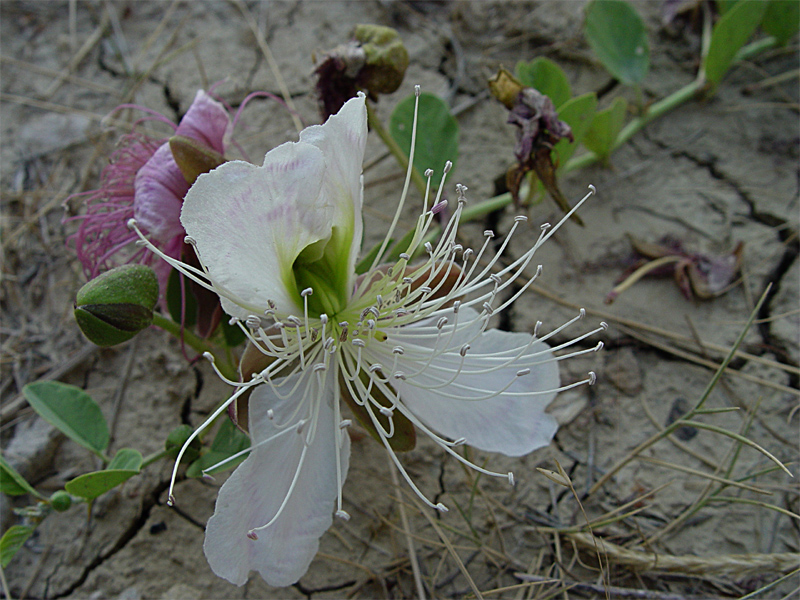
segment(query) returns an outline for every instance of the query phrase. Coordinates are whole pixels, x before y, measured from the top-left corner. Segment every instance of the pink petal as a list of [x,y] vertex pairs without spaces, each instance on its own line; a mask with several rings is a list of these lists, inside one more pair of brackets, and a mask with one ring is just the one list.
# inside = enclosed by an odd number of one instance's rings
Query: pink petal
[[162,242],[183,234],[183,228],[180,222],[180,213],[183,199],[189,187],[174,160],[168,144],[163,144],[143,166],[136,175],[134,183],[134,216],[141,226],[145,228],[150,235]]
[[230,119],[226,108],[202,90],[198,90],[193,103],[179,124],[175,133],[189,137],[201,142],[224,155],[225,146],[230,135],[231,125]]

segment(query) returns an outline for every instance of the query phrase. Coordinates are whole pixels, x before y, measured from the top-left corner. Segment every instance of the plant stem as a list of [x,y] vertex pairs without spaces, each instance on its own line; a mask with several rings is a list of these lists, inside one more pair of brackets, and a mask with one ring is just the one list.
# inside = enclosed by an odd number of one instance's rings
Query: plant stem
[[[375,131],[387,147],[390,152],[405,171],[408,169],[409,163],[408,156],[403,151],[388,131],[384,127],[374,110],[369,101],[366,104],[369,127]],[[412,168],[411,173],[411,180],[424,197],[426,190],[426,182],[416,168]]]
[[771,49],[777,47],[777,39],[772,36],[769,36],[744,46],[737,52],[732,62],[734,64],[742,60],[746,60],[763,52]]
[[[665,98],[651,105],[642,115],[631,120],[619,133],[612,146],[611,152],[625,143],[648,124],[696,96],[703,86],[699,80],[695,80]],[[572,158],[563,166],[562,172],[565,173],[585,167],[597,161],[600,157],[590,151]]]
[[165,449],[160,451],[156,452],[144,457],[142,464],[140,468],[142,470],[154,462],[168,455],[168,450]]
[[748,332],[769,291],[769,286],[762,295],[742,330],[701,397],[692,409],[682,417],[641,443],[613,466],[597,481],[593,485],[586,494],[587,497],[592,495],[619,471],[645,450],[667,436],[671,434],[680,427],[687,425],[709,430],[731,437],[760,451],[791,475],[784,465],[765,450],[748,439],[723,429],[691,420],[702,407],[726,370],[729,364]]
[[163,316],[159,312],[154,312],[153,324],[171,334],[178,339],[181,340],[198,353],[210,352],[214,357],[216,366],[225,377],[234,381],[238,379],[238,374],[236,368],[230,363],[226,357],[220,355],[219,351],[208,343],[206,340],[198,336],[191,331],[172,320]]

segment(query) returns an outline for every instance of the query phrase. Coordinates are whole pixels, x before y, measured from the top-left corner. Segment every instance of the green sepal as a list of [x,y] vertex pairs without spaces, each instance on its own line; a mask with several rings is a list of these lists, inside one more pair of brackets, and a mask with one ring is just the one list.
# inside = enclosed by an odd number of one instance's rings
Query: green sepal
[[169,139],[169,145],[174,159],[187,183],[192,185],[199,175],[210,172],[225,162],[224,156],[215,150],[189,137],[181,135],[175,135]]

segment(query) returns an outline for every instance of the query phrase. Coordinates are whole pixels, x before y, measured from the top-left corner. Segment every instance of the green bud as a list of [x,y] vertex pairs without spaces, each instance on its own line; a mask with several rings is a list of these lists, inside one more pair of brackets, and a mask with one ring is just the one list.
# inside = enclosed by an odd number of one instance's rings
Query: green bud
[[176,135],[169,139],[169,144],[175,161],[187,183],[192,185],[200,174],[209,172],[224,163],[225,159],[220,153],[189,137],[180,135]]
[[60,512],[66,512],[72,505],[72,496],[64,490],[59,490],[52,494],[50,498],[50,504],[55,511]]
[[358,83],[372,95],[392,93],[398,89],[402,82],[409,63],[409,55],[397,31],[391,28],[372,24],[356,25],[353,36],[361,45],[366,57],[366,63],[358,78]]
[[[193,428],[189,425],[183,424],[174,429],[168,436],[165,443],[165,448],[171,458],[176,458],[180,450],[193,432]],[[198,458],[200,453],[201,443],[199,439],[195,438],[187,449],[184,455],[185,460],[189,462],[193,461]]]
[[153,311],[158,300],[159,288],[156,276],[151,268],[141,265],[124,265],[106,272],[84,285],[77,294],[74,312],[77,323],[87,338],[98,346],[112,346],[129,340],[142,330],[150,326],[153,320]]

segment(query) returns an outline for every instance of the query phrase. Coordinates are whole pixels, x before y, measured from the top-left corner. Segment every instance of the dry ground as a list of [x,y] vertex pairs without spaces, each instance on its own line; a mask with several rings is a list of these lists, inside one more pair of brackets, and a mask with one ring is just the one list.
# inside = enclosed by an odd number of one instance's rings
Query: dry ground
[[[516,472],[517,487],[477,478],[424,441],[404,462],[424,492],[452,506],[442,517],[423,510],[405,486],[395,489],[385,455],[369,438],[356,440],[344,499],[352,521],[337,521],[322,540],[320,554],[297,586],[271,590],[257,576],[240,589],[212,575],[202,555],[203,527],[212,510],[218,484],[186,479],[178,485],[179,510],[164,506],[170,463],[162,462],[96,502],[89,520],[81,506],[47,519],[4,572],[14,598],[121,598],[415,597],[408,543],[412,539],[427,594],[432,597],[542,598],[553,597],[695,598],[741,596],[794,572],[758,598],[779,598],[799,588],[798,519],[749,501],[800,513],[797,480],[777,472],[747,480],[772,495],[732,488],[684,521],[680,516],[708,491],[709,480],[685,469],[724,476],[734,442],[708,431],[684,430],[644,451],[588,497],[589,488],[612,466],[699,398],[768,282],[775,284],[765,310],[709,401],[711,407],[739,406],[740,412],[703,416],[704,421],[738,432],[756,410],[747,435],[798,472],[798,289],[798,99],[796,79],[764,88],[758,82],[797,67],[797,45],[735,68],[713,101],[689,103],[652,125],[613,156],[612,168],[593,167],[566,176],[561,185],[576,200],[591,182],[600,192],[581,212],[587,227],[566,226],[537,258],[545,266],[542,284],[519,301],[503,327],[526,332],[539,319],[552,328],[585,306],[588,326],[608,320],[605,351],[564,364],[563,379],[571,382],[597,370],[598,383],[563,394],[555,403],[563,425],[551,446],[521,459],[471,453],[479,463]],[[217,92],[234,105],[253,89],[279,93],[275,72],[280,72],[305,122],[317,121],[311,54],[344,42],[355,23],[372,22],[397,27],[412,57],[403,88],[378,106],[382,117],[418,83],[460,109],[461,155],[453,180],[467,184],[471,201],[488,198],[512,159],[513,136],[500,105],[487,98],[485,80],[500,65],[547,55],[566,69],[575,93],[604,89],[610,78],[594,60],[581,35],[582,2],[161,2],[1,2],[2,70],[2,356],[2,443],[7,455],[39,489],[50,494],[72,476],[98,467],[86,452],[55,434],[18,399],[23,384],[49,376],[84,387],[99,401],[115,430],[113,446],[155,452],[177,423],[198,423],[227,393],[205,364],[188,365],[177,343],[159,331],[148,331],[131,343],[105,351],[86,344],[71,317],[71,301],[83,276],[63,242],[71,227],[62,225],[64,198],[94,186],[116,136],[101,121],[119,103],[133,101],[178,119],[199,88],[227,78]],[[725,295],[709,302],[687,302],[669,280],[644,280],[609,306],[602,304],[630,253],[626,233],[653,241],[669,233],[699,251],[723,253],[745,242],[743,280]],[[644,87],[645,100],[662,97],[693,79],[696,68],[697,32],[662,30],[657,3],[638,2],[650,30],[653,65]],[[238,137],[254,157],[297,134],[291,120],[271,103],[256,101],[248,110]],[[388,158],[366,172],[367,246],[388,226],[387,208],[399,197],[400,169]],[[514,213],[510,210],[464,228],[465,243],[475,244],[487,226],[506,233]],[[744,478],[772,464],[754,449],[743,448],[730,477]],[[637,513],[612,524],[594,524],[599,546],[577,531],[594,518],[623,506]],[[556,459],[570,475],[586,514],[571,491],[547,480],[535,467],[555,470]],[[530,208],[531,229],[558,216],[549,201]],[[246,19],[255,20],[276,60],[271,69]],[[3,530],[17,519],[3,498]],[[383,153],[377,140],[370,140],[369,158]]]

